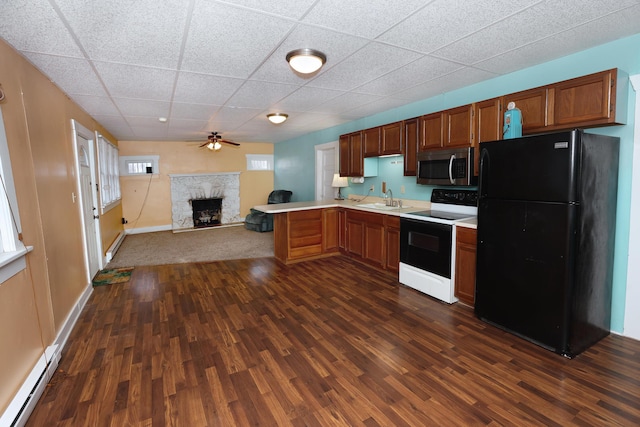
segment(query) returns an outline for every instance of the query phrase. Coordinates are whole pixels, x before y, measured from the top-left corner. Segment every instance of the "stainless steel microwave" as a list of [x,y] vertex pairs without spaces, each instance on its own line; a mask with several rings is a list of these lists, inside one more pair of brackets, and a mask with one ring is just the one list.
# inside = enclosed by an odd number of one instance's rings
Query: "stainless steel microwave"
[[417,158],[417,183],[427,185],[469,186],[477,184],[477,177],[474,177],[474,149],[470,147],[466,148],[446,149],[419,152]]

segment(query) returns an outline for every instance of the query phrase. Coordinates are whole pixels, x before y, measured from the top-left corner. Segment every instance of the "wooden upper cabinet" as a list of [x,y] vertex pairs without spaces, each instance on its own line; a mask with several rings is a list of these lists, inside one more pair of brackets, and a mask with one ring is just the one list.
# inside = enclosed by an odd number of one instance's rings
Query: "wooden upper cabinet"
[[339,171],[341,176],[364,176],[364,168],[362,136],[362,132],[355,132],[350,134],[341,135],[339,139]]
[[503,131],[503,121],[502,98],[499,97],[476,103],[475,108],[475,121],[474,119],[475,131],[476,147],[474,159],[474,175],[478,175],[479,171],[480,143],[482,142],[498,140],[502,139]]
[[549,124],[555,127],[565,127],[569,125],[577,127],[586,127],[607,124],[613,124],[615,120],[617,69],[613,69],[557,83],[549,87],[553,92],[553,121]]
[[367,129],[362,131],[364,140],[363,144],[364,150],[364,157],[375,157],[380,155],[381,145],[380,146],[381,138],[381,129],[382,128],[378,127]]
[[546,87],[540,87],[504,96],[504,104],[506,108],[510,102],[514,102],[516,107],[521,111],[523,126],[523,133],[531,133],[537,131],[544,131],[547,124],[547,100],[548,92]]
[[380,154],[383,155],[403,154],[403,121],[397,122],[382,126],[381,147]]
[[420,118],[420,128],[422,135],[419,142],[419,151],[423,151],[434,148],[440,148],[444,145],[443,142],[444,137],[443,128],[444,130],[443,121],[444,116],[443,112],[439,112],[425,115]]
[[419,118],[412,118],[414,119],[405,120],[403,126],[404,148],[404,176],[416,176],[417,170],[417,155],[419,144]]
[[474,108],[473,104],[466,105],[444,111],[445,137],[445,147],[470,147],[474,145],[474,128],[473,124]]

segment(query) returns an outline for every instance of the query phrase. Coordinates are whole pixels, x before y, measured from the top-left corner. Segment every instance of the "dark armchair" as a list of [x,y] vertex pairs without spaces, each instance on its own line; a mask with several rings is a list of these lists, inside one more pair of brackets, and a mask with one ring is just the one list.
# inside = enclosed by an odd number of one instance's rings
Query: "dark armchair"
[[[245,229],[261,232],[273,231],[273,215],[251,208],[249,213],[245,219]],[[269,195],[268,200],[268,204],[287,203],[291,200],[292,192],[287,190],[274,190]]]

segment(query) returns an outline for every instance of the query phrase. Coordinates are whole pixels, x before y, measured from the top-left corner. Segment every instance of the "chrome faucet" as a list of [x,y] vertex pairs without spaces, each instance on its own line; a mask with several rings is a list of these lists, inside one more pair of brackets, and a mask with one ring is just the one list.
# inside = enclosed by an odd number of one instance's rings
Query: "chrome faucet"
[[387,198],[385,202],[386,206],[392,206],[393,208],[394,204],[393,195],[391,189],[387,189],[387,191],[385,194],[386,197],[387,193],[389,194],[389,198]]

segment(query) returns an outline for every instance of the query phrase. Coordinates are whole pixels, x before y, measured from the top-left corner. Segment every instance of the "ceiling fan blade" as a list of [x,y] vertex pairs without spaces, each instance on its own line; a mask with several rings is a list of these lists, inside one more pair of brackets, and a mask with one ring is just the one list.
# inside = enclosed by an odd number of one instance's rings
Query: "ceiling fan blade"
[[240,146],[240,144],[238,143],[226,140],[220,140],[220,142],[225,143],[236,146]]

